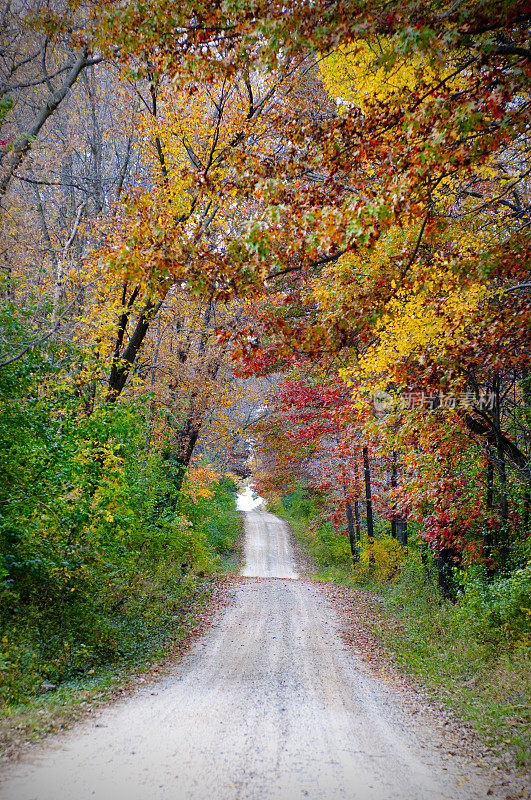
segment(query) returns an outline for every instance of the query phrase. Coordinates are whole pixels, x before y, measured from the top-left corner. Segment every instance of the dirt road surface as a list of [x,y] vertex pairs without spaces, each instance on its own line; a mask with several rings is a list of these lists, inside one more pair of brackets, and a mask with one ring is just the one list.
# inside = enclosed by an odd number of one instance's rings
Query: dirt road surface
[[299,577],[295,569],[292,549],[286,524],[277,517],[263,511],[261,512],[249,512],[246,516],[245,564],[241,574],[246,577],[281,578],[295,579]]
[[233,603],[163,680],[150,684],[69,732],[51,739],[45,748],[8,769],[0,793],[1,800],[296,800],[428,800],[435,797],[451,800],[505,796],[492,791],[488,777],[463,760],[445,757],[435,736],[391,691],[374,678],[363,661],[340,641],[338,621],[317,586],[298,578],[285,525],[273,516],[256,510],[246,515],[246,562]]

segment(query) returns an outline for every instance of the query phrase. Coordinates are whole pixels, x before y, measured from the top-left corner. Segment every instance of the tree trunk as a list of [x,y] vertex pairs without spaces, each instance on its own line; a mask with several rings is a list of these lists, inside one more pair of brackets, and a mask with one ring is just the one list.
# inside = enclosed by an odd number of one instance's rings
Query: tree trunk
[[349,535],[350,546],[352,558],[354,563],[359,562],[359,553],[358,540],[356,534],[356,528],[354,522],[354,518],[351,504],[347,500],[346,507],[346,511]]
[[[391,489],[396,489],[397,485],[397,453],[393,449],[392,456],[391,477],[390,481]],[[393,499],[392,507],[391,528],[391,537],[397,539],[397,519],[394,498]]]
[[5,194],[14,175],[22,164],[30,149],[33,141],[49,117],[55,112],[77,80],[81,72],[88,64],[88,52],[84,50],[79,53],[76,61],[71,65],[61,88],[53,92],[40,109],[32,123],[24,133],[18,136],[5,161],[3,173],[0,177],[0,201]]
[[407,547],[407,521],[400,516],[397,516],[395,524],[396,526],[396,536],[397,540],[403,547]]
[[[155,379],[155,375],[158,359],[162,335],[161,330],[161,318],[158,314],[157,322],[156,342],[154,352],[152,366],[150,383],[152,392],[154,391]],[[153,431],[154,418],[156,406],[155,397],[151,399],[147,423],[147,429],[145,445],[145,451],[149,453]]]
[[496,459],[496,469],[498,477],[499,493],[499,503],[503,532],[502,550],[508,551],[507,534],[508,515],[509,511],[507,480],[507,468],[505,454],[507,452],[501,437],[501,419],[502,414],[501,405],[501,387],[500,376],[496,373],[493,383],[493,392],[495,396],[493,418],[495,425],[495,431],[500,434],[497,436],[496,447],[497,452]]
[[504,528],[507,526],[509,509],[507,487],[507,472],[504,450],[500,447],[498,450],[497,459],[497,468],[499,484],[499,497],[501,517]]
[[[179,492],[182,487],[187,468],[191,460],[201,429],[201,422],[194,423],[189,419],[187,423],[182,430],[178,432],[176,439],[169,446],[164,455],[164,460],[173,466],[171,478],[172,486],[172,493]],[[168,504],[168,498],[165,503]]]
[[359,543],[361,536],[361,523],[359,507],[359,501],[357,498],[354,502],[355,527],[356,531],[356,538]]
[[494,506],[494,497],[493,493],[494,481],[494,464],[491,450],[489,446],[487,446],[487,463],[486,486],[486,506],[487,510],[492,510]]
[[125,385],[127,378],[130,373],[136,357],[153,319],[162,305],[162,300],[158,303],[148,300],[140,313],[134,330],[125,349],[120,353],[120,345],[123,339],[127,323],[128,317],[124,312],[121,317],[117,337],[117,346],[110,373],[106,402],[111,403],[116,402]]
[[55,278],[54,295],[53,300],[51,324],[54,329],[57,325],[60,314],[63,300],[65,296],[64,287],[64,272],[63,261],[57,261]]
[[[524,514],[523,518],[525,531],[527,530],[530,522],[531,502],[531,434],[528,426],[524,432],[523,439],[524,445],[523,449],[529,454],[526,478],[526,487],[524,491],[523,501],[524,507]],[[527,410],[527,415],[531,409],[531,376],[526,366],[522,367],[522,396],[525,407],[524,414]]]
[[373,513],[371,491],[370,469],[368,453],[368,448],[364,446],[363,451],[364,477],[366,504],[366,514],[369,554],[369,565],[374,567],[374,532]]
[[438,554],[437,559],[438,585],[445,599],[455,601],[456,597],[456,589],[453,575],[455,563],[453,559],[455,552],[449,549],[443,550]]

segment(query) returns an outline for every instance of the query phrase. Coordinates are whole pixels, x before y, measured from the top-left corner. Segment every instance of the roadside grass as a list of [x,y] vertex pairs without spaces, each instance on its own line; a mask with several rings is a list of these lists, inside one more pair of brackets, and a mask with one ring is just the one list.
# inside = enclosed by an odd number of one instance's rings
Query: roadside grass
[[[438,589],[434,567],[413,537],[410,545],[393,570],[392,559],[396,543],[381,532],[377,537],[376,562],[371,570],[368,565],[367,548],[362,539],[361,564],[353,567],[348,538],[335,535],[318,521],[316,510],[309,501],[278,502],[271,510],[286,519],[305,553],[315,564],[314,578],[334,582],[373,593],[381,601],[375,604],[379,618],[373,632],[399,669],[413,676],[437,699],[476,729],[485,743],[501,756],[510,751],[520,769],[530,767],[531,761],[531,638],[526,627],[525,605],[517,626],[508,613],[503,617],[496,601],[473,576],[465,581],[456,603],[443,599]],[[519,614],[518,604],[524,595],[517,595],[516,610]]]
[[[397,663],[416,675],[424,684],[436,690],[439,697],[472,725],[500,756],[508,748],[520,767],[531,765],[531,653],[528,640],[516,638],[503,629],[490,625],[487,612],[474,611],[474,603],[467,597],[459,598],[456,604],[441,599],[434,579],[414,553],[401,570],[397,581],[386,586],[370,587],[388,600],[384,615],[400,621],[399,627],[384,625],[381,632],[383,644],[394,654]],[[351,575],[346,575],[346,582],[356,584]]]

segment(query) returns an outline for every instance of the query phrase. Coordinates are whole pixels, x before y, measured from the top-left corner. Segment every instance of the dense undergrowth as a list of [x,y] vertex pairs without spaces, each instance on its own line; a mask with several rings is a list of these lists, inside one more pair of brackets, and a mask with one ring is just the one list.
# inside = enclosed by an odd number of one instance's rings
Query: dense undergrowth
[[458,591],[455,603],[443,598],[437,585],[437,574],[433,556],[410,531],[407,552],[381,528],[377,533],[373,547],[362,537],[360,562],[353,566],[348,537],[339,536],[319,520],[318,502],[301,490],[283,496],[272,509],[288,520],[304,549],[314,560],[320,578],[375,592],[382,597],[384,624],[378,631],[396,662],[437,693],[438,697],[467,720],[500,752],[508,748],[522,767],[531,763],[530,735],[531,661],[531,558],[523,546],[513,563],[513,568],[490,578],[478,567],[460,570],[455,576]]
[[166,640],[173,640],[184,620],[209,591],[201,573],[222,568],[233,554],[240,527],[234,501],[234,486],[228,481],[221,481],[212,497],[194,502],[184,497],[180,502],[179,521],[160,529],[154,527],[149,538],[147,531],[136,547],[110,548],[110,553],[97,540],[86,547],[78,575],[70,573],[67,590],[62,585],[34,587],[34,592],[22,596],[8,584],[2,591],[2,646],[0,666],[2,700],[8,705],[24,702],[44,688],[74,681],[114,664],[129,665],[138,663],[160,650]]
[[46,688],[80,680],[112,665],[131,666],[158,652],[166,640],[173,641],[183,622],[209,591],[201,573],[224,568],[234,555],[240,524],[234,501],[234,486],[226,479],[217,486],[212,497],[196,501],[183,497],[179,500],[179,514],[171,523],[145,528],[134,546],[130,540],[126,546],[104,545],[97,538],[87,543],[74,571],[69,569],[68,584],[43,579],[43,570],[34,579],[34,584],[23,594],[7,583],[2,590],[2,645],[0,667],[0,691],[3,702],[8,705],[20,704]]
[[177,468],[165,458],[163,448],[146,450],[146,405],[133,401],[98,406],[89,414],[81,413],[82,399],[72,382],[64,380],[65,371],[74,369],[77,353],[64,347],[33,352],[0,373],[0,661],[0,698],[5,709],[25,702],[41,692],[91,675],[111,665],[139,663],[171,637],[205,592],[203,573],[217,570],[232,554],[241,525],[235,506],[235,484],[219,477],[199,493],[182,488]]

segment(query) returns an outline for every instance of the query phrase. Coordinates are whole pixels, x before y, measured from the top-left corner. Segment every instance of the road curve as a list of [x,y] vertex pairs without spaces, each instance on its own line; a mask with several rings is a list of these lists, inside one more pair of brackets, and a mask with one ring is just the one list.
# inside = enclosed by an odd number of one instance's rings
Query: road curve
[[298,580],[284,523],[269,514],[252,512],[246,518],[247,559],[235,599],[215,624],[165,678],[104,710],[69,733],[51,739],[46,748],[7,770],[0,794],[1,800],[254,800],[412,800],[486,798],[489,785],[486,778],[472,774],[469,766],[456,760],[448,763],[435,747],[431,735],[396,697],[372,678],[364,663],[341,644],[338,622],[318,588],[310,582]]

